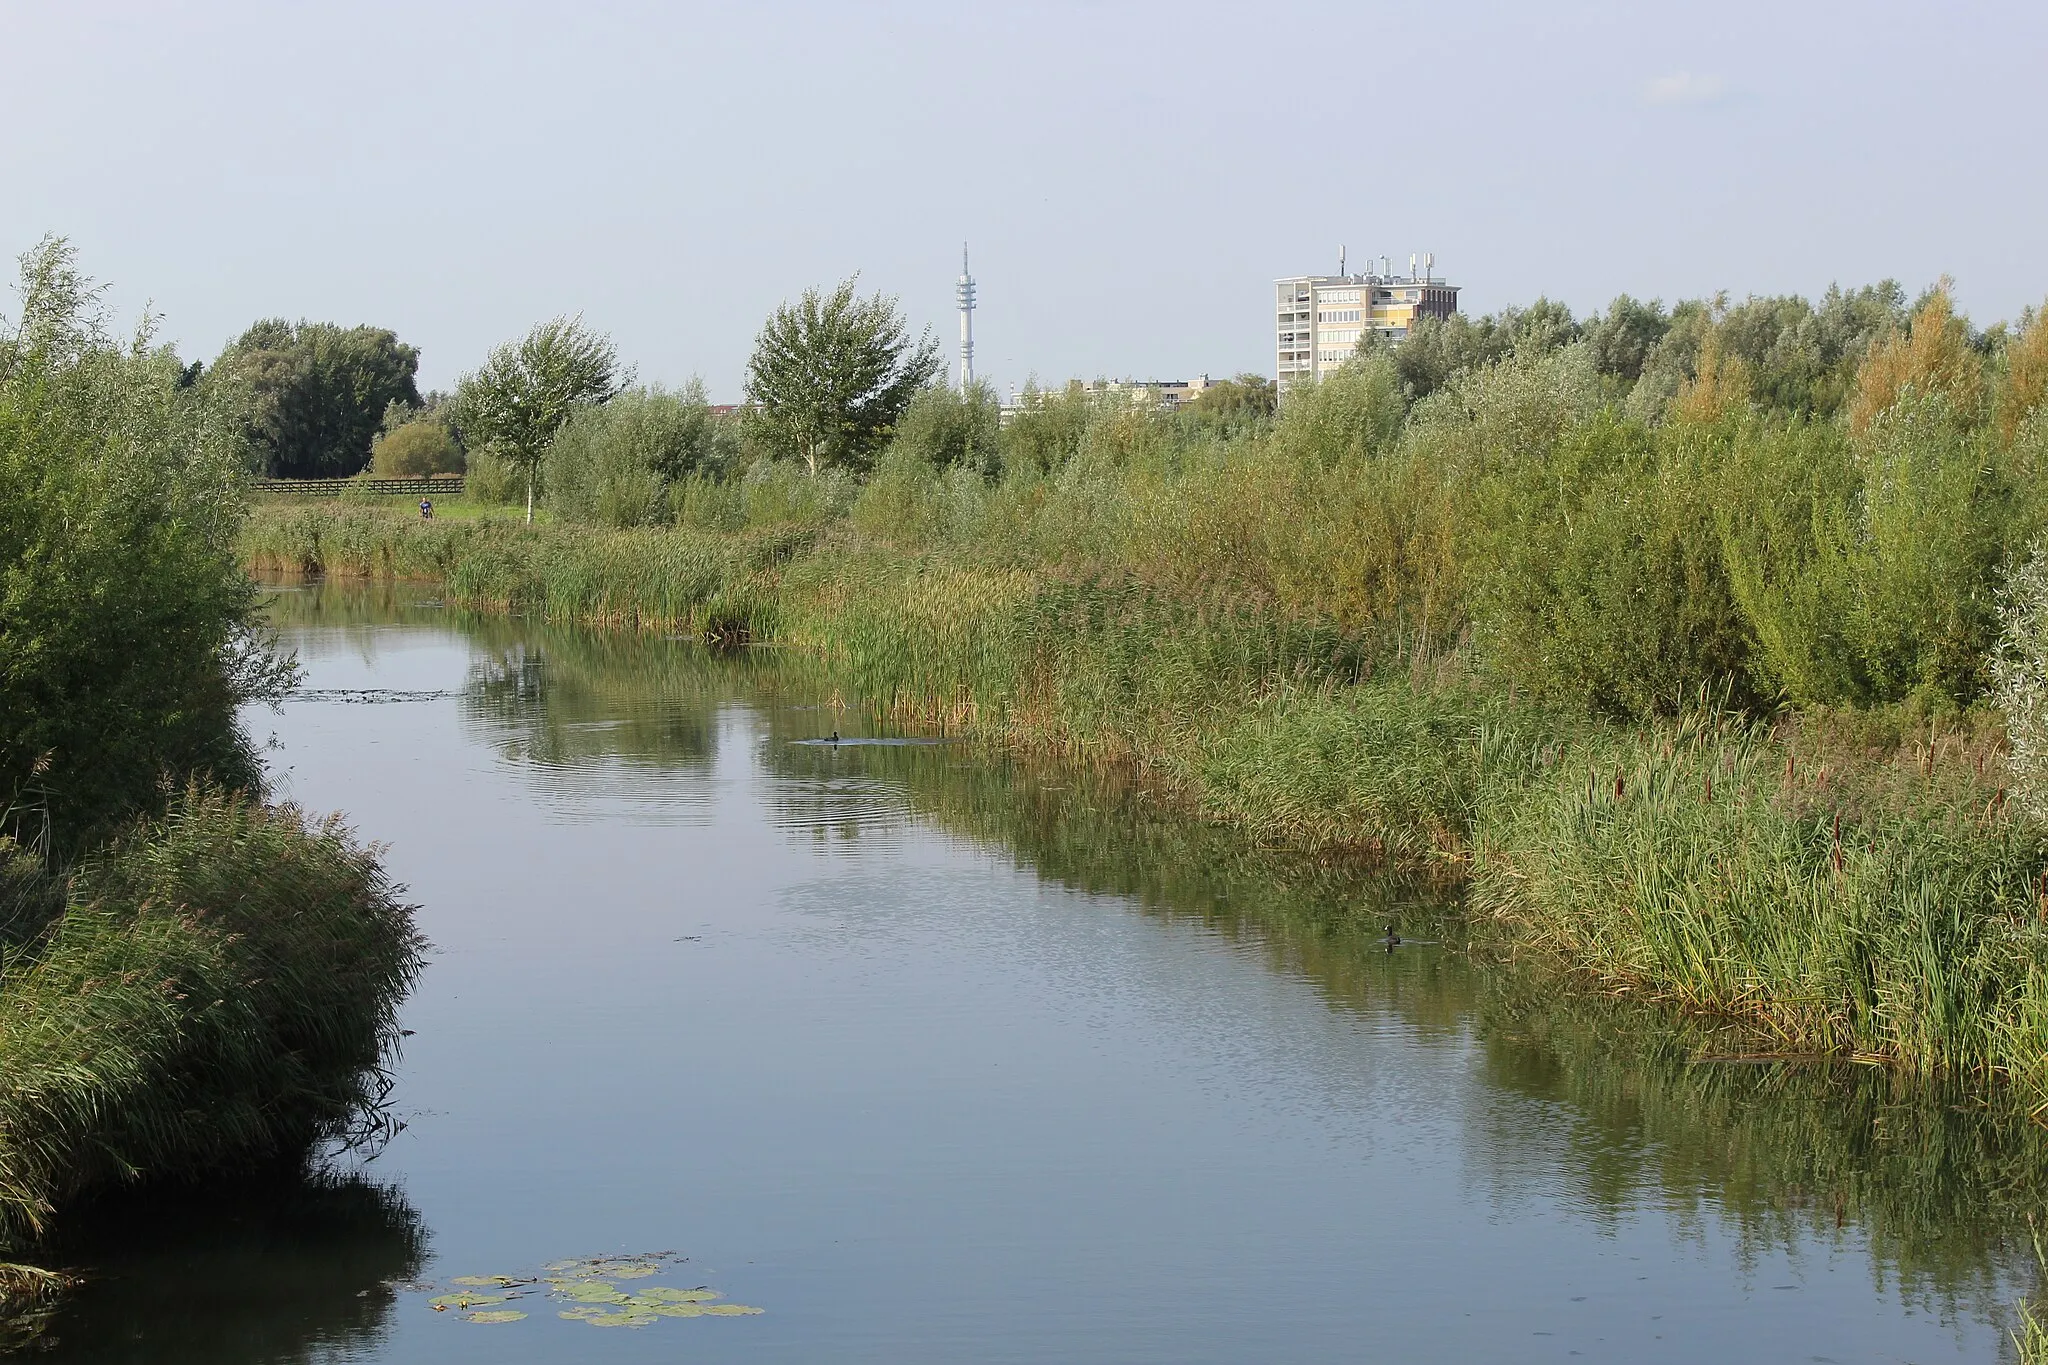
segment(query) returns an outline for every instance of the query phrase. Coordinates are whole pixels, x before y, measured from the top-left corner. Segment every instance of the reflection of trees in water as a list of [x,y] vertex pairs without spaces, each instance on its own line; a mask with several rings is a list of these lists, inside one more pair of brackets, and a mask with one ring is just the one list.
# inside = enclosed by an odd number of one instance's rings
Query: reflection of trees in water
[[[2010,1103],[1862,1065],[1699,1060],[1722,1054],[1723,1040],[1701,1030],[1680,1029],[1649,1009],[1565,994],[1529,974],[1503,971],[1486,976],[1477,1014],[1487,1077],[1498,1088],[1564,1105],[1571,1118],[1569,1145],[1558,1157],[1588,1211],[1612,1221],[1645,1206],[1699,1221],[1716,1211],[1739,1232],[1749,1256],[1809,1241],[1840,1246],[1868,1243],[1877,1279],[1896,1276],[1902,1292],[1953,1309],[1996,1310],[2011,1300],[2014,1281],[2034,1278],[2026,1221],[2048,1194],[2048,1132]],[[1525,1178],[1527,1132],[1502,1108],[1467,1118],[1499,1199],[1510,1200]]]
[[303,1361],[356,1354],[383,1339],[397,1295],[391,1283],[412,1280],[420,1274],[427,1237],[419,1216],[395,1190],[352,1177],[284,1176],[227,1187],[133,1192],[79,1209],[50,1262],[87,1267],[88,1280],[51,1318],[38,1345],[41,1359],[109,1364],[226,1365]]
[[667,642],[593,638],[574,631],[535,627],[515,631],[471,628],[466,631],[477,651],[460,701],[466,726],[504,756],[551,768],[586,768],[599,761],[640,769],[701,769],[710,766],[716,754],[716,707],[733,692],[731,679],[705,669],[702,649]]
[[1274,968],[1308,978],[1337,1007],[1394,1013],[1425,1037],[1476,1033],[1488,1090],[1538,1101],[1562,1120],[1533,1126],[1526,1104],[1482,1104],[1464,1118],[1467,1150],[1497,1201],[1509,1205],[1530,1191],[1532,1162],[1581,1210],[1612,1225],[1645,1207],[1699,1222],[1716,1213],[1748,1256],[1813,1244],[1869,1245],[1875,1276],[1940,1307],[2000,1312],[2032,1272],[2026,1218],[2048,1195],[2048,1132],[2014,1108],[1864,1066],[1701,1063],[1694,1059],[1724,1051],[1727,1042],[1654,1009],[1589,998],[1530,968],[1441,952],[1387,954],[1378,940],[1388,919],[1431,937],[1459,937],[1455,903],[1433,889],[1354,866],[1323,864],[1251,846],[1231,832],[1162,813],[1112,776],[1035,766],[1023,769],[946,752],[861,750],[855,760],[905,786],[915,807],[944,827],[1011,849],[1020,865],[1079,890],[1130,897],[1149,913],[1201,923],[1263,949]]

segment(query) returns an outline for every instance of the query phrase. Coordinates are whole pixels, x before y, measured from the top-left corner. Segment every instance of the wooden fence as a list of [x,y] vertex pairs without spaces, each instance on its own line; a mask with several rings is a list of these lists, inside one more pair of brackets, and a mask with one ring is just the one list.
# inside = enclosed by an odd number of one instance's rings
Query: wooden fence
[[458,474],[436,474],[422,477],[375,477],[296,479],[259,478],[253,483],[256,492],[324,498],[335,498],[348,491],[365,492],[375,495],[422,497],[456,497],[464,491],[465,476]]

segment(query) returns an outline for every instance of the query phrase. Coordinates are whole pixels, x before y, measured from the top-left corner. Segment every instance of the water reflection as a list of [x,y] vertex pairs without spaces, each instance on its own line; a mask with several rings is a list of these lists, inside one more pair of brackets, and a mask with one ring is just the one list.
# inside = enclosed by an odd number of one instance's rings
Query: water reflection
[[229,1187],[138,1190],[76,1211],[50,1259],[82,1268],[86,1284],[54,1313],[34,1345],[40,1358],[108,1365],[231,1365],[332,1359],[383,1340],[401,1285],[420,1274],[427,1240],[418,1216],[396,1190],[352,1176],[287,1174]]

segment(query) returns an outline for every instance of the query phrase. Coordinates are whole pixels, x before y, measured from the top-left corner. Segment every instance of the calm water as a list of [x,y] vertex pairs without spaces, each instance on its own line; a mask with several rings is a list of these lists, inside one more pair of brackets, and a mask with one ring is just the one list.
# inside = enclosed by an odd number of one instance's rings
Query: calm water
[[[1482,972],[1452,948],[1376,949],[1385,918],[1426,926],[1432,908],[1396,888],[1300,869],[1144,811],[1086,778],[1017,772],[952,746],[813,746],[794,740],[874,731],[821,684],[767,658],[724,663],[689,646],[460,618],[427,600],[328,587],[283,593],[276,616],[308,668],[305,695],[255,718],[285,793],[383,840],[437,948],[407,1017],[394,1103],[409,1126],[376,1158],[326,1182],[110,1209],[77,1236],[101,1276],[53,1325],[53,1360],[595,1362],[1941,1361],[1998,1359],[2005,1308],[2032,1285],[2011,1233],[2037,1193],[2042,1152],[2026,1127],[1854,1072],[1683,1064],[1689,1043]],[[710,1287],[765,1313],[598,1331],[530,1296],[524,1322],[471,1325],[396,1282],[525,1273],[563,1257],[673,1250],[688,1256],[658,1283]]]

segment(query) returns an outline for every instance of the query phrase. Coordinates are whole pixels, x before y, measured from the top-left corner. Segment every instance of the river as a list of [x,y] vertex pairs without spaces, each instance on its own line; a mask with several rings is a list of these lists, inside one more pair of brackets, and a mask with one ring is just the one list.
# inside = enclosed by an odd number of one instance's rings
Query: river
[[[882,733],[824,679],[769,650],[723,660],[691,644],[460,616],[420,590],[315,585],[280,590],[274,619],[306,667],[301,695],[248,721],[269,752],[279,792],[381,840],[434,945],[392,1083],[397,1135],[322,1179],[119,1203],[86,1219],[72,1245],[96,1275],[49,1328],[47,1359],[85,1361],[653,1362],[1989,1361],[2000,1357],[2011,1304],[2034,1284],[2014,1229],[2038,1195],[2039,1133],[1982,1106],[1945,1100],[1866,1069],[1689,1063],[1696,1043],[1473,962],[1455,943],[1381,945],[1383,923],[1429,939],[1442,910],[1425,891],[1244,848],[1088,775],[1019,767],[953,744],[802,743]],[[655,1285],[760,1314],[641,1311]],[[667,1260],[565,1267],[567,1259],[656,1254]],[[436,1308],[436,1297],[472,1292],[504,1303]],[[519,1282],[464,1291],[461,1275]]]

